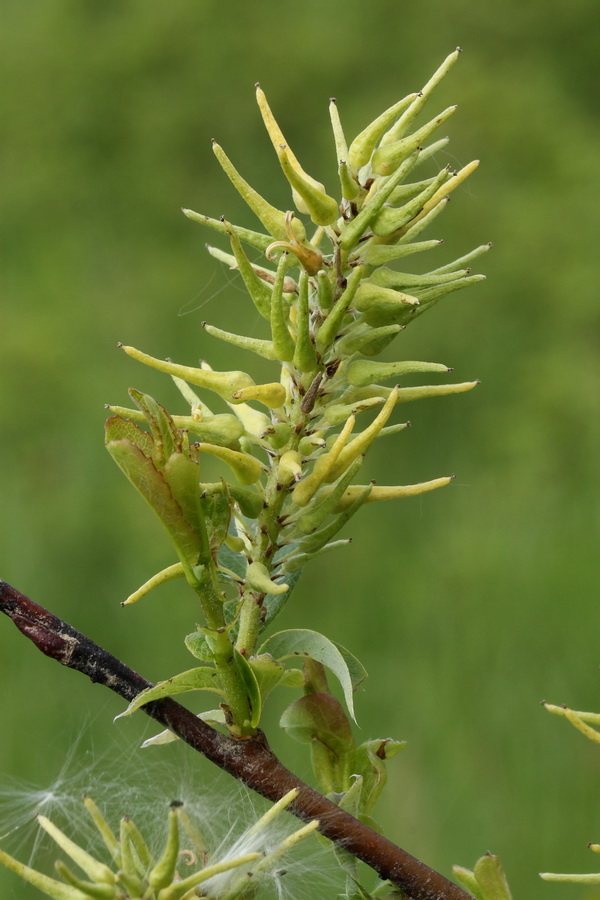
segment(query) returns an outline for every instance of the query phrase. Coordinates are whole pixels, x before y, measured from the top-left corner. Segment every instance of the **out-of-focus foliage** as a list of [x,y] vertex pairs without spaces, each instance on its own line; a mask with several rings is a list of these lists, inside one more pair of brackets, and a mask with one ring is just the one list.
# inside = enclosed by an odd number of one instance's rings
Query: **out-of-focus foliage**
[[[172,0],[167,4],[81,0],[3,0],[0,41],[2,113],[2,295],[0,310],[0,566],[4,577],[157,680],[187,663],[179,637],[194,620],[195,609],[178,584],[167,585],[134,614],[118,604],[148,573],[170,563],[158,527],[137,507],[102,448],[103,402],[124,402],[127,382],[172,405],[161,376],[141,372],[114,349],[117,339],[193,362],[223,351],[199,326],[203,319],[250,334],[254,323],[234,279],[204,253],[204,234],[178,212],[184,205],[255,227],[234,191],[223,201],[223,182],[210,149],[210,136],[220,139],[233,159],[254,154],[253,182],[278,207],[288,204],[285,180],[271,183],[272,151],[253,106],[253,83],[260,80],[288,138],[308,169],[336,178],[327,118],[327,98],[335,95],[349,133],[357,133],[381,109],[418,85],[455,45],[466,51],[437,98],[461,104],[449,128],[452,150],[438,159],[456,166],[481,155],[483,166],[453,202],[452,214],[427,236],[444,238],[440,266],[483,240],[495,242],[485,266],[489,281],[399,337],[405,358],[451,359],[458,380],[480,377],[483,385],[467,398],[428,401],[411,411],[413,430],[387,463],[384,444],[371,454],[381,480],[424,481],[432,470],[457,471],[453,488],[388,508],[370,506],[352,529],[357,552],[343,567],[315,562],[302,587],[306,620],[284,622],[331,632],[365,662],[371,678],[368,709],[357,696],[357,714],[367,733],[386,725],[409,746],[391,765],[385,830],[411,851],[446,872],[490,849],[503,859],[514,895],[582,900],[578,886],[539,885],[536,872],[584,870],[587,841],[599,839],[595,749],[562,729],[536,705],[544,697],[597,709],[596,644],[599,518],[598,208],[600,136],[596,70],[600,8],[589,0],[560,4],[424,0],[285,4]],[[6,689],[18,688],[19,703],[3,700],[0,769],[42,782],[52,779],[88,707],[90,736],[99,750],[120,704],[35,654],[6,624],[0,629],[1,669]],[[397,682],[396,696],[374,701],[391,672]],[[311,120],[311,144],[297,126]],[[211,769],[198,761],[199,777],[211,778]],[[234,350],[224,364],[237,369]]]

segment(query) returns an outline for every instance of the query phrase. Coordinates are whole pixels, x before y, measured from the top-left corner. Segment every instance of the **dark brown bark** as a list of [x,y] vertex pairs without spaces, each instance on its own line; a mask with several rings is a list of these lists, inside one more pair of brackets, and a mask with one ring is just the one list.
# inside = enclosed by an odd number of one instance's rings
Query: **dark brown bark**
[[[165,698],[145,705],[142,710],[210,760],[267,799],[276,801],[293,788],[299,788],[299,796],[288,809],[304,822],[319,818],[319,831],[369,865],[384,879],[388,879],[405,893],[408,900],[469,900],[469,894],[341,809],[298,778],[283,765],[270,749],[262,732],[250,739],[235,740],[220,733],[173,699]],[[151,683],[71,626],[37,604],[5,582],[0,581],[0,609],[11,618],[18,629],[49,657],[88,676],[92,681],[105,685],[129,702]]]

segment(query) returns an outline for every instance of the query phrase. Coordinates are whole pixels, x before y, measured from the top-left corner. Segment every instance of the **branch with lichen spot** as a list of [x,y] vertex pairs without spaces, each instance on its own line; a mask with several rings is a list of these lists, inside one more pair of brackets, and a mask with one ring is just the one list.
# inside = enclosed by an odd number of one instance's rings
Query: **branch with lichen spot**
[[[373,868],[382,879],[387,879],[403,891],[408,900],[469,900],[470,895],[435,871],[359,821],[303,782],[283,765],[270,749],[263,733],[248,739],[236,740],[220,733],[173,699],[165,698],[142,706],[144,712],[177,735],[183,741],[266,799],[276,802],[294,787],[301,791],[288,810],[304,821],[319,820],[319,832]],[[152,684],[124,663],[71,626],[5,582],[0,580],[0,608],[29,639],[46,655],[66,666],[87,675],[93,682],[105,685],[129,702]]]

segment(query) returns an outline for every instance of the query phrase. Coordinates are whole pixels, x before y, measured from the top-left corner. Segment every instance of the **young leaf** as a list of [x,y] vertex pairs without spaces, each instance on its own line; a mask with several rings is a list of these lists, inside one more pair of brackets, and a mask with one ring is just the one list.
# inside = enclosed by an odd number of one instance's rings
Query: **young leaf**
[[[342,687],[346,703],[351,716],[355,720],[353,701],[353,691],[366,674],[358,660],[344,648],[344,653],[330,640],[320,633],[307,629],[291,629],[273,634],[259,649],[258,654],[270,653],[273,658],[279,661],[291,658],[308,657],[321,663],[337,677]],[[348,663],[350,657],[352,662]]]
[[148,702],[186,692],[200,690],[212,691],[224,697],[224,693],[220,686],[218,673],[212,667],[199,667],[180,673],[153,686],[144,690],[133,699],[125,711],[115,718],[122,718],[130,715]]

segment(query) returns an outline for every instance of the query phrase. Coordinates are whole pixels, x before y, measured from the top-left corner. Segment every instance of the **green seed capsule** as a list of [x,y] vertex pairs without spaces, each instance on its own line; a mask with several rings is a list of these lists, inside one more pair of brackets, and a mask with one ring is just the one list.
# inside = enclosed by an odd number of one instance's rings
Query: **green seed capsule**
[[162,856],[148,875],[148,882],[151,888],[156,891],[166,887],[171,884],[174,878],[179,854],[179,824],[176,809],[172,806],[169,811],[169,824],[167,840]]
[[344,427],[331,448],[317,459],[311,473],[303,479],[294,489],[292,499],[295,504],[301,507],[306,506],[324,481],[327,479],[341,452],[352,432],[356,418],[351,414],[347,420]]
[[382,146],[396,141],[405,135],[410,125],[422,108],[433,91],[457,60],[461,52],[460,48],[456,48],[456,50],[447,57],[442,64],[431,77],[400,118],[382,138],[381,142]]
[[249,564],[245,577],[246,585],[257,592],[268,594],[280,595],[288,591],[288,584],[279,584],[271,580],[269,573],[265,565],[257,561]]
[[[454,478],[453,476],[443,477],[420,483],[408,485],[385,486],[373,485],[369,494],[363,502],[367,503],[376,502],[393,499],[399,499],[416,496],[449,485]],[[342,511],[352,504],[360,496],[367,486],[363,485],[351,485],[341,497],[336,507],[336,511]]]
[[230,224],[226,222],[231,245],[239,270],[249,294],[259,314],[268,320],[270,317],[271,289],[250,262],[241,245],[240,240],[236,232]]
[[372,223],[372,230],[376,236],[385,236],[398,230],[420,214],[432,197],[436,195],[441,186],[449,180],[449,168],[445,167],[438,175],[422,192],[399,208],[385,206]]
[[287,147],[285,145],[278,150],[278,156],[281,167],[290,185],[303,202],[297,205],[301,212],[307,212],[315,224],[325,226],[334,222],[340,213],[337,201],[325,193],[313,180],[308,178],[305,173],[294,166]]
[[348,156],[351,165],[357,170],[368,163],[379,140],[402,112],[414,102],[418,95],[414,93],[408,95],[382,113],[361,132],[351,143]]
[[193,221],[206,226],[224,235],[230,233],[229,229],[233,230],[239,239],[252,246],[261,252],[264,253],[273,239],[272,234],[267,235],[225,222],[223,218],[219,219],[215,219],[188,209],[183,208],[182,211],[186,217]]
[[200,443],[199,446],[200,451],[207,453],[220,459],[224,462],[232,469],[238,480],[241,484],[247,485],[255,483],[259,479],[262,472],[262,467],[258,460],[248,454],[243,453],[223,447],[206,443]]
[[[213,141],[213,150],[220,164],[234,186],[248,205],[259,219],[267,230],[277,239],[285,239],[287,235],[286,222],[286,214],[269,203],[245,181],[235,168],[218,143]],[[303,241],[305,237],[305,229],[299,220],[295,219],[293,226],[294,232],[298,240]]]
[[402,330],[402,326],[396,324],[374,328],[365,324],[359,324],[337,342],[336,347],[336,352],[349,356],[356,352],[360,352],[364,355],[374,355],[379,351],[372,349],[382,340],[391,339]]
[[278,409],[285,403],[286,395],[286,390],[284,386],[278,382],[259,385],[254,385],[236,392],[231,396],[234,403],[238,401],[242,403],[248,400],[257,400],[272,409]]
[[302,373],[310,373],[316,370],[318,363],[315,349],[310,334],[309,285],[308,273],[303,271],[300,276],[298,288],[298,298],[296,328],[297,335],[294,353],[294,364]]
[[247,373],[239,371],[219,372],[176,364],[166,360],[157,359],[134,348],[120,344],[125,353],[135,359],[149,366],[165,373],[179,377],[188,382],[215,392],[225,399],[230,399],[235,391],[254,385],[254,381]]
[[443,240],[432,240],[428,241],[393,245],[387,245],[379,243],[367,243],[359,256],[366,263],[374,266],[378,266],[415,253],[437,248],[443,244]]
[[250,351],[263,358],[270,360],[278,359],[274,346],[272,341],[259,339],[235,334],[221,329],[203,321],[202,325],[210,335],[242,349]]
[[331,482],[340,477],[343,472],[356,460],[364,455],[371,444],[388,420],[397,401],[398,388],[394,388],[391,392],[383,407],[371,424],[366,428],[342,449],[337,459],[324,480],[327,482]]
[[366,231],[382,209],[394,189],[408,173],[417,162],[420,150],[416,149],[414,153],[409,156],[398,168],[392,177],[384,181],[380,180],[374,183],[374,193],[369,196],[362,209],[355,218],[343,224],[340,237],[340,243],[344,250],[350,252],[359,240],[362,234]]
[[329,346],[333,341],[337,333],[341,326],[346,313],[354,298],[364,273],[364,266],[360,265],[353,269],[347,280],[346,286],[343,292],[330,311],[327,317],[318,330],[316,337],[318,343],[325,347]]
[[369,326],[378,327],[397,323],[404,313],[414,312],[415,307],[419,306],[419,300],[415,297],[406,293],[378,286],[368,282],[363,282],[359,287],[355,297],[354,305],[356,309],[364,314],[363,319]]
[[457,108],[456,106],[451,106],[407,137],[380,147],[374,153],[372,163],[373,171],[380,175],[391,175],[403,161],[411,154],[442,124],[453,115]]
[[[331,492],[324,496],[319,493],[299,517],[296,523],[296,530],[304,535],[309,535],[316,531],[333,511],[341,497],[358,471],[362,462],[362,456],[353,461],[338,479]],[[304,483],[300,482],[296,489]]]
[[328,272],[324,270],[322,270],[317,273],[317,293],[319,305],[322,310],[330,309],[334,301],[334,291]]
[[284,361],[291,361],[294,355],[295,344],[288,327],[289,313],[289,307],[283,297],[283,284],[288,263],[288,253],[283,253],[280,258],[271,300],[270,318],[273,348],[277,359]]

